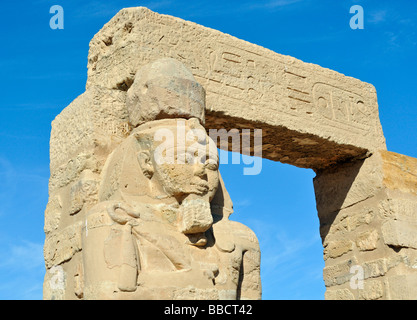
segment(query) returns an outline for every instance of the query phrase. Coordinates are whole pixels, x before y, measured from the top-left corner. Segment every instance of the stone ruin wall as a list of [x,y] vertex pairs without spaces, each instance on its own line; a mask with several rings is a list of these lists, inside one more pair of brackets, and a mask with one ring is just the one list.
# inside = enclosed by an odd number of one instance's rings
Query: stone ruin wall
[[[314,182],[325,261],[324,278],[327,299],[417,299],[417,187],[416,178],[417,160],[387,151],[379,118],[376,91],[373,86],[342,74],[280,54],[211,29],[173,17],[155,13],[145,8],[130,8],[122,10],[96,34],[89,44],[87,90],[61,112],[52,123],[50,150],[50,165],[49,200],[45,213],[45,241],[44,252],[47,271],[44,284],[44,299],[82,299],[83,276],[81,232],[85,225],[85,214],[98,200],[98,189],[100,174],[107,157],[129,134],[130,128],[125,104],[126,92],[132,83],[137,70],[144,64],[162,57],[172,57],[184,63],[207,91],[206,129],[256,128],[263,130],[263,157],[304,168],[313,168],[317,174]],[[352,276],[351,267],[355,265],[361,266],[364,273],[364,288],[351,289]],[[50,287],[57,270],[63,270],[63,287]]]

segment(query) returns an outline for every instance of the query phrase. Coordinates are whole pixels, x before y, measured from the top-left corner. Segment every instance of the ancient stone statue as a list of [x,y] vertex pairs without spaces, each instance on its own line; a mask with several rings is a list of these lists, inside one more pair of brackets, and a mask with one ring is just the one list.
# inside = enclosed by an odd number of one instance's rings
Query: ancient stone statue
[[[254,234],[244,226],[228,219],[234,208],[218,170],[217,150],[204,130],[233,130],[250,128],[262,131],[262,157],[315,171],[314,185],[325,264],[323,275],[327,299],[417,299],[417,159],[388,151],[380,120],[377,93],[373,85],[328,69],[281,54],[209,28],[171,16],[159,14],[143,7],[121,9],[90,41],[86,90],[66,107],[51,123],[49,199],[45,212],[45,262],[44,299],[258,299],[261,295],[258,243]],[[231,145],[219,143],[221,149],[234,151]],[[241,153],[246,154],[242,139]]]
[[204,130],[204,118],[205,92],[186,68],[175,59],[161,59],[145,66],[139,71],[127,94],[127,105],[130,123],[134,128],[129,135],[108,157],[102,171],[97,204],[88,211],[82,237],[82,247],[84,286],[83,296],[87,299],[259,299],[261,295],[259,245],[253,232],[241,224],[228,219],[232,211],[232,204],[219,173],[217,147]]

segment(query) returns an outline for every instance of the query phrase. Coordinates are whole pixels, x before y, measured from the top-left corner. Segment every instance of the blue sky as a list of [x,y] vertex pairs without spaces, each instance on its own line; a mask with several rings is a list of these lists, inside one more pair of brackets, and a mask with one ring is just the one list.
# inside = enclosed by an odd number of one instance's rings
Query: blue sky
[[[31,1],[3,1],[0,22],[3,43],[0,52],[0,239],[0,299],[41,299],[44,268],[42,247],[44,242],[43,215],[48,197],[50,123],[67,105],[85,90],[88,44],[95,33],[123,7],[145,6],[157,12],[172,15],[216,29],[283,54],[326,67],[373,84],[377,89],[381,121],[389,150],[417,158],[417,80],[417,1],[359,0],[335,0],[199,1],[143,1],[35,0]],[[243,165],[221,165],[221,171],[236,208],[232,219],[243,222],[257,232],[262,252],[263,299],[323,299],[324,294],[322,250],[312,181],[314,172],[264,160],[261,173],[256,176],[243,176]],[[64,30],[51,30],[49,8],[56,3],[64,8]],[[364,7],[364,30],[352,30],[348,24],[352,15],[349,10],[355,3]]]

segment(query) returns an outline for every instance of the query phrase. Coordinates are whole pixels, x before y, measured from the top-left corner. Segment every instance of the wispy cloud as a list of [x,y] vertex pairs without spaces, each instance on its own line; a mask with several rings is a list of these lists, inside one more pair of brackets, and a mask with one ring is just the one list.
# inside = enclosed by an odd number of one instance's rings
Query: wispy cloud
[[12,104],[8,106],[4,107],[2,107],[2,111],[18,111],[39,110],[48,110],[61,109],[61,107],[56,104],[54,104],[47,102],[49,103],[28,103]]
[[[261,274],[263,286],[263,290],[266,296],[272,293],[276,297],[276,288],[280,287],[279,295],[284,298],[290,296],[295,298],[298,294],[302,299],[310,294],[304,294],[309,286],[315,286],[315,289],[322,278],[322,272],[324,265],[321,252],[322,252],[321,240],[314,230],[307,234],[303,233],[295,235],[293,231],[287,231],[285,227],[257,219],[252,219],[247,223],[258,236],[260,242],[261,256]],[[317,256],[311,260],[311,252],[317,252]]]
[[240,208],[247,207],[252,205],[252,201],[249,199],[243,199],[241,200],[233,201],[233,204],[234,210],[238,210]]
[[[252,14],[252,11],[265,11],[269,12],[280,9],[290,8],[295,4],[307,0],[280,0],[254,1],[247,1],[242,1],[238,4],[225,1],[219,4],[214,7],[211,3],[207,2],[207,4],[190,2],[184,5],[184,12],[187,18],[208,17],[229,16],[234,14],[238,15],[247,14]],[[149,7],[152,11],[155,8]]]
[[[9,217],[13,214],[14,217],[23,216],[39,209],[41,213],[44,209],[44,201],[46,201],[39,196],[47,195],[47,190],[49,175],[49,169],[47,165],[41,167],[29,166],[17,166],[6,158],[0,156],[0,203],[2,204],[0,207],[0,217]],[[17,139],[21,139],[21,137],[16,137]],[[36,193],[32,191],[36,189]],[[0,140],[2,137],[0,134]]]
[[265,9],[273,9],[286,7],[302,1],[303,0],[273,0],[271,1],[258,1],[256,4],[254,3],[249,6],[253,9],[259,8],[258,9],[264,8]]
[[138,5],[146,7],[152,10],[154,10],[170,6],[173,4],[173,1],[167,0],[165,1],[156,1],[140,2]]
[[4,251],[0,253],[0,268],[7,271],[14,272],[18,270],[30,270],[35,269],[44,264],[43,255],[43,245],[38,243],[34,243],[29,241],[22,241],[22,244],[16,244],[12,245]]
[[86,18],[109,17],[113,16],[121,9],[118,5],[111,2],[103,1],[90,1],[86,2],[83,2],[76,6],[76,11],[75,9],[74,17],[79,18]]
[[36,81],[61,79],[62,80],[77,79],[84,76],[83,74],[72,72],[53,72],[55,73],[34,74],[19,74],[15,76],[16,79],[23,80],[32,80]]
[[4,246],[0,252],[0,299],[6,300],[10,299],[29,300],[42,299],[42,289],[44,270],[43,249],[43,245],[29,241],[21,241],[21,243]]
[[160,9],[166,7],[172,6],[173,2],[169,0],[163,1],[146,1],[134,2],[130,5],[125,3],[121,6],[120,2],[114,1],[94,1],[82,2],[79,6],[75,16],[78,18],[83,18],[87,17],[94,18],[111,18],[122,9],[128,7],[134,7],[141,6],[146,7],[152,10]]
[[365,10],[366,24],[370,25],[375,31],[379,31],[385,45],[383,49],[385,51],[392,51],[394,52],[405,51],[405,47],[406,49],[417,45],[415,27],[416,23],[412,16],[415,15],[411,9],[409,15],[405,16],[404,13],[400,13],[394,5],[386,6],[367,11],[366,7],[363,9]]
[[290,238],[283,230],[276,230],[275,236],[267,246],[264,243],[265,251],[268,255],[264,260],[265,275],[276,274],[276,270],[283,270],[282,274],[288,274],[288,272],[294,271],[294,265],[298,265],[300,264],[304,266],[302,257],[303,257],[302,253],[316,243],[317,239],[313,236],[307,237]]
[[384,35],[386,45],[385,50],[394,51],[394,52],[403,51],[407,48],[414,47],[417,45],[417,39],[415,31],[405,30],[401,30],[395,29],[397,30],[391,30],[384,32],[383,37]]
[[384,10],[380,10],[369,13],[368,23],[377,24],[385,22],[387,19],[387,15],[388,11],[385,9]]
[[[0,201],[2,204],[2,210],[8,210],[9,208],[10,202],[16,192],[17,184],[16,180],[13,178],[16,176],[16,172],[14,168],[10,162],[5,158],[0,157],[0,181],[1,179],[0,188]],[[0,216],[2,214],[0,210]]]

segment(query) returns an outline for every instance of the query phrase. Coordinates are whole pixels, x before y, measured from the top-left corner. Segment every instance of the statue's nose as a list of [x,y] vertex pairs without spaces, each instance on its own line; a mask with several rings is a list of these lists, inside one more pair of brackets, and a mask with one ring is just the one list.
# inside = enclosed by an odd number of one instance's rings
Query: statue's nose
[[198,163],[194,165],[194,175],[199,177],[202,178],[205,176],[206,176],[206,172],[204,164]]

